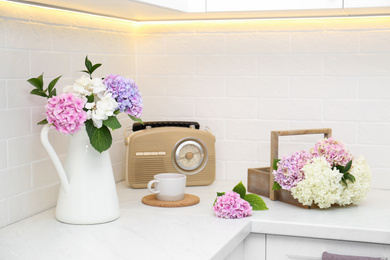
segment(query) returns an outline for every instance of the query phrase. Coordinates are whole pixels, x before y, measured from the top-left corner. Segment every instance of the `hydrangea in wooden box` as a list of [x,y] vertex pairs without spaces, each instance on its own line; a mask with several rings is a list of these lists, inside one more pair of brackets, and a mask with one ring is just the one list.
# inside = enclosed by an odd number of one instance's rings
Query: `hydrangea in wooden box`
[[[371,172],[364,157],[355,157],[347,150],[342,142],[331,137],[332,130],[328,128],[322,129],[289,130],[281,131],[271,131],[271,167],[257,168],[248,169],[248,191],[264,196],[268,197],[272,200],[277,200],[305,208],[328,208],[335,205],[344,206],[352,204],[356,205],[365,199],[371,188]],[[279,159],[278,154],[279,136],[302,135],[308,134],[324,134],[324,139],[319,141],[308,151],[301,150],[285,156]]]

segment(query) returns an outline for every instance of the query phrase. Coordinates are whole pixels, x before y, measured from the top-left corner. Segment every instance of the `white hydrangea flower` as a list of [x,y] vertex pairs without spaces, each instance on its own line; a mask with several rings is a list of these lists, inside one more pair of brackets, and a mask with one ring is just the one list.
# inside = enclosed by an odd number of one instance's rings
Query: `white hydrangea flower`
[[324,157],[318,157],[313,159],[311,163],[306,164],[303,168],[305,179],[298,183],[297,186],[291,189],[293,197],[297,199],[304,205],[311,205],[313,202],[321,208],[329,208],[332,204],[336,203],[344,189],[344,186],[340,184],[343,176],[336,167],[333,171],[329,166],[329,164]]
[[364,157],[360,156],[359,158],[353,161],[352,166],[350,172],[355,178],[355,183],[348,182],[348,187],[345,188],[337,202],[340,205],[347,205],[351,203],[355,205],[359,204],[363,200],[364,200],[371,189],[371,171]]
[[96,94],[106,91],[106,87],[103,82],[102,79],[98,78],[91,79],[84,75],[80,77],[82,78],[77,79],[73,85],[69,85],[64,87],[63,92],[69,93],[73,93],[74,95],[78,97],[85,98],[93,93]]
[[113,116],[116,109],[118,105],[114,98],[112,97],[111,93],[107,93],[101,94],[99,93],[95,98],[95,102],[89,103],[87,103],[85,107],[88,109],[87,114],[87,119],[92,119],[93,122],[95,127],[100,128],[102,127],[104,119],[105,120],[109,118],[107,117]]

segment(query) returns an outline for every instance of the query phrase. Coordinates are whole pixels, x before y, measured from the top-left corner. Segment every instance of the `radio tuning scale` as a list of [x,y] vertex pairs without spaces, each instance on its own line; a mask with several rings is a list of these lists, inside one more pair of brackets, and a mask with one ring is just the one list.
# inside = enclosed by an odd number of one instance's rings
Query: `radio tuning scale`
[[174,154],[173,159],[176,167],[181,173],[188,174],[194,174],[198,172],[203,169],[204,163],[206,157],[207,159],[207,153],[199,140],[186,140],[179,142],[176,146],[174,150]]

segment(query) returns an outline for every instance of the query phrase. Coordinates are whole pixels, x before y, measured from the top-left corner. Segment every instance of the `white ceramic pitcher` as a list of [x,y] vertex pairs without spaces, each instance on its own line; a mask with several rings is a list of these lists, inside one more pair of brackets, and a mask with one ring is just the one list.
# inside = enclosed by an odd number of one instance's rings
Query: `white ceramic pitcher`
[[89,139],[84,126],[78,133],[70,136],[69,144],[65,163],[65,167],[63,167],[58,156],[49,141],[48,135],[50,129],[50,125],[45,125],[41,132],[41,140],[50,157],[52,160],[61,180],[61,185],[58,198],[56,212],[56,218],[62,222],[72,224],[95,224],[108,222],[119,218],[120,212],[110,157],[108,151],[100,153],[95,150],[90,143]]

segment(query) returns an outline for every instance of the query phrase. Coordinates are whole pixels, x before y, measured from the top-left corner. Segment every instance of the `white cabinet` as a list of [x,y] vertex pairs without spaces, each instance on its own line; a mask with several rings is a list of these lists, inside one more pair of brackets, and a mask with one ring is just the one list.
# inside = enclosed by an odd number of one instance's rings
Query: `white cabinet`
[[269,260],[275,259],[302,260],[321,260],[322,253],[325,251],[335,254],[359,256],[382,257],[390,257],[390,245],[354,242],[333,240],[320,239],[296,237],[271,235],[267,235],[266,240],[266,259]]
[[207,12],[225,12],[248,11],[265,11],[288,10],[296,10],[319,9],[342,9],[343,5],[343,0],[281,0],[264,1],[246,0],[207,0]]
[[390,12],[390,0],[344,0],[344,7],[345,11],[351,15],[357,15],[378,14],[376,15],[385,14],[389,14]]

